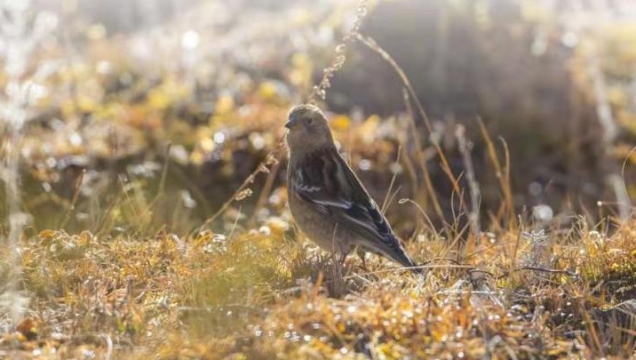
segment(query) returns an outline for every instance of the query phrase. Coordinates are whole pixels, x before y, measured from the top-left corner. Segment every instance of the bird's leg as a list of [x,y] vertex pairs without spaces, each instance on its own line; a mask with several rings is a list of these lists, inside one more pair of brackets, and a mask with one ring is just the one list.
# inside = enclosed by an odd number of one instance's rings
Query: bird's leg
[[343,269],[344,261],[346,258],[346,253],[342,252],[336,252],[334,256],[332,264],[333,264],[333,282],[332,295],[337,298],[340,298],[345,292],[345,284],[342,269]]
[[357,255],[361,259],[362,263],[362,268],[366,271],[367,271],[366,262],[366,253],[362,247],[360,246],[356,246],[355,250]]
[[343,246],[343,242],[339,241],[338,235],[343,235],[337,233],[338,224],[335,224],[332,236],[332,250],[333,280],[332,295],[337,298],[341,297],[345,292],[345,283],[342,270],[350,248],[346,246]]
[[347,252],[341,252],[340,254],[340,258],[338,260],[339,265],[341,268],[343,267],[348,254]]
[[339,251],[333,254],[332,262],[333,266],[334,276],[338,276],[342,281],[342,269],[347,256],[347,253],[343,251]]
[[336,261],[337,255],[336,253],[331,253],[326,257],[321,259],[321,265],[326,265],[324,264],[332,263],[332,264]]
[[342,261],[341,254],[339,253],[334,253],[332,259],[332,263],[334,274],[343,266]]

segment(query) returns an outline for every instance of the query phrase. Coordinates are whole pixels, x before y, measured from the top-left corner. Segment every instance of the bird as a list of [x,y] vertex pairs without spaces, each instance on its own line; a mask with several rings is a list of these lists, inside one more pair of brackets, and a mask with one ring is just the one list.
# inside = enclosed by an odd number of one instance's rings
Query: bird
[[286,136],[286,140],[289,158],[287,173],[288,203],[292,217],[302,233],[324,250],[340,257],[341,265],[351,250],[357,247],[367,251],[381,255],[417,273],[423,272],[407,254],[394,233],[389,223],[354,172],[339,153],[324,113],[314,104],[301,104],[293,107],[289,112],[285,126],[288,130]]

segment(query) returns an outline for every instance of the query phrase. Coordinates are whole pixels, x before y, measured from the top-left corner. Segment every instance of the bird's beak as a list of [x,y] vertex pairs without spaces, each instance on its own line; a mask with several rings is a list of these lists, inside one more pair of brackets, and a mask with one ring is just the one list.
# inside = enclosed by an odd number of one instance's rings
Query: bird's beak
[[296,125],[297,123],[296,119],[294,118],[290,118],[286,124],[284,126],[289,129],[290,129]]

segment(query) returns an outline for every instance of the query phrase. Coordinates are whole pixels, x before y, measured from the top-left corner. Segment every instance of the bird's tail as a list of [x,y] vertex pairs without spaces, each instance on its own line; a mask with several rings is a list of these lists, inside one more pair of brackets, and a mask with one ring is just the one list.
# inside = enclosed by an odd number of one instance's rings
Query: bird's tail
[[396,262],[407,268],[411,271],[416,274],[422,274],[424,273],[423,269],[416,264],[406,253],[402,246],[399,246],[399,240],[393,236],[393,240],[398,246],[391,249],[392,251],[389,253],[384,252],[387,257]]
[[407,256],[404,253],[406,261],[402,262],[401,260],[400,263],[401,264],[406,267],[412,272],[415,274],[423,274],[424,270]]

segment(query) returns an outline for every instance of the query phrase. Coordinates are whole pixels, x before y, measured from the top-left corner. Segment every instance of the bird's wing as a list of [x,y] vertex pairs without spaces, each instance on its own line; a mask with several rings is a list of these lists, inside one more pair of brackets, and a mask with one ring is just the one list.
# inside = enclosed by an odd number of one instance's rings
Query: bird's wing
[[354,233],[368,240],[367,246],[372,250],[382,253],[405,265],[412,265],[393,233],[389,224],[356,176],[335,149],[331,148],[307,155],[306,159],[296,166],[290,177],[291,186],[294,193],[302,200],[312,205],[319,212],[329,217],[335,222]]

